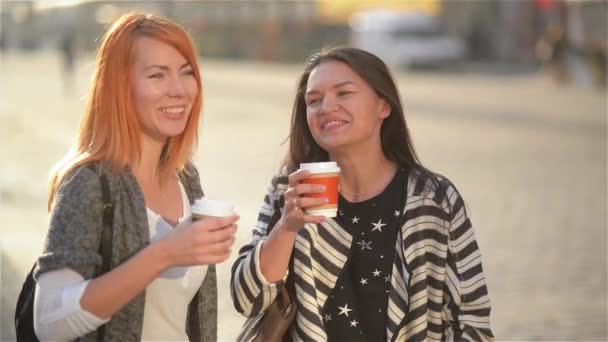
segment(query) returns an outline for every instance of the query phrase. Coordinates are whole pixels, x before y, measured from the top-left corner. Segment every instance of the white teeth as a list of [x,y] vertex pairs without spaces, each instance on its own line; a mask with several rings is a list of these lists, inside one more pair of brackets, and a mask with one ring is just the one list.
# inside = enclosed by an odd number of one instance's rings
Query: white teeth
[[160,110],[164,113],[173,115],[182,113],[185,109],[185,107],[165,107],[167,108],[163,108]]
[[322,126],[322,129],[326,129],[331,128],[335,126],[337,126],[345,123],[345,121],[337,120],[333,120],[326,123]]

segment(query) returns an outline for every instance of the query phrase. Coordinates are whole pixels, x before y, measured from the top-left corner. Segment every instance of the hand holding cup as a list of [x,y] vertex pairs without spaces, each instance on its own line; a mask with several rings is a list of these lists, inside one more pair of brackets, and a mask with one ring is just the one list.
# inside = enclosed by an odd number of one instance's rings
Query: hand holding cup
[[296,232],[303,228],[306,223],[320,224],[324,222],[326,217],[335,217],[337,212],[338,184],[338,178],[340,170],[335,162],[329,162],[325,163],[317,163],[301,164],[300,170],[289,175],[289,186],[284,195],[285,202],[283,215],[281,219],[284,225],[287,230]]
[[233,205],[227,202],[202,199],[196,201],[192,208],[193,224],[176,228],[161,241],[168,257],[170,266],[186,266],[218,264],[229,258],[235,237],[239,216],[235,214]]

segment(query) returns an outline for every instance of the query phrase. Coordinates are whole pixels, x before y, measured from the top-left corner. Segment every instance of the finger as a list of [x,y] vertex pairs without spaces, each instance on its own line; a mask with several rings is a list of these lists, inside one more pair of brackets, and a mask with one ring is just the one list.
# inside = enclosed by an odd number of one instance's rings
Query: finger
[[326,190],[326,186],[321,184],[312,184],[303,183],[296,185],[294,189],[298,196],[300,196],[306,194],[313,194],[322,193]]
[[298,197],[294,198],[292,199],[294,200],[290,201],[291,203],[291,207],[293,211],[298,211],[300,210],[300,206],[299,201],[300,203],[300,198],[296,198]]
[[210,265],[222,263],[228,259],[229,255],[225,254],[221,254],[219,255],[204,255],[206,256],[200,258],[199,263],[203,265]]
[[290,200],[296,197],[299,197],[297,193],[295,188],[288,188],[284,193],[284,200],[286,203]]
[[290,187],[294,187],[299,184],[300,181],[306,178],[310,175],[310,171],[304,170],[299,170],[289,175],[288,180],[289,185]]
[[231,238],[235,235],[237,227],[236,225],[233,225],[220,229],[206,232],[203,240],[202,241],[203,244],[211,244],[224,241]]
[[201,229],[211,231],[220,230],[226,227],[234,224],[241,217],[237,215],[222,217],[209,217],[199,221],[195,221],[193,224],[197,225]]
[[295,209],[296,209],[298,202],[298,198],[299,197],[295,196],[284,197],[284,207],[286,212],[289,212]]
[[327,198],[323,197],[324,198],[316,198],[302,197],[297,200],[298,207],[302,208],[306,208],[320,206],[326,205],[329,202]]
[[302,219],[307,223],[320,224],[325,222],[326,221],[326,217],[324,216],[320,216],[304,214]]
[[206,254],[218,255],[222,255],[226,253],[226,250],[231,249],[235,241],[235,238],[231,238],[229,239],[208,245],[202,248],[201,252],[205,253]]
[[223,253],[217,253],[219,254],[212,256],[217,259],[216,263],[222,262],[228,259],[230,255],[231,250],[227,249],[222,252]]
[[230,256],[231,252],[231,249],[224,249],[224,250],[217,252],[212,255],[212,257],[220,259],[222,261],[226,259]]

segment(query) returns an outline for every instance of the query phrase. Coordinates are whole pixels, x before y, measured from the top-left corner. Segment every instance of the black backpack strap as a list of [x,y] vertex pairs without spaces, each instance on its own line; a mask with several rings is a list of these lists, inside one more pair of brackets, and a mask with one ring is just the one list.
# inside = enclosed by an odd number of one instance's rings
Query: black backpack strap
[[103,262],[100,275],[111,270],[112,249],[113,229],[113,205],[108,180],[106,174],[100,175],[100,180],[102,192],[103,203],[103,224],[104,228],[100,247],[100,251],[103,258]]
[[[99,251],[102,257],[102,266],[96,276],[109,272],[111,269],[112,256],[113,226],[114,213],[110,187],[107,176],[102,172],[99,176],[101,186],[103,205],[103,214],[102,218],[103,222],[103,229]],[[103,325],[97,329],[97,342],[102,342],[105,335],[105,325]],[[90,164],[88,167],[97,173],[98,171],[94,164]]]
[[[113,207],[110,189],[107,177],[105,174],[101,174],[100,179],[103,202],[103,226],[104,226],[100,248],[103,261],[101,271],[99,275],[109,272],[111,270],[112,252],[113,230]],[[105,335],[105,324],[97,330],[97,342],[103,342]]]

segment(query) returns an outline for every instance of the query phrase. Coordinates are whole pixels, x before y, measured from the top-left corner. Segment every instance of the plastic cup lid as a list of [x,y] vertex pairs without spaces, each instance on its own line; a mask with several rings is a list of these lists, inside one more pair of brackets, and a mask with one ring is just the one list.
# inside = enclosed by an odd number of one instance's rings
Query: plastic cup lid
[[205,198],[202,198],[195,201],[191,208],[193,214],[211,216],[230,216],[235,214],[234,204],[231,203],[231,202],[219,200],[213,200]]
[[316,163],[304,163],[300,164],[300,169],[309,171],[313,173],[320,173],[339,172],[342,170],[338,166],[336,162],[318,162]]

